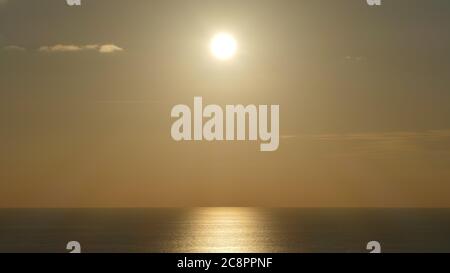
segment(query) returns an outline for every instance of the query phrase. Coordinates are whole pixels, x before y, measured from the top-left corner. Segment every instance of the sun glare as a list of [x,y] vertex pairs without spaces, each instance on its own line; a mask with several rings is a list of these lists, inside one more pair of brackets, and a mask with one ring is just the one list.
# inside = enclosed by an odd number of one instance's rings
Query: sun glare
[[237,43],[234,37],[231,35],[227,33],[218,33],[213,37],[211,41],[210,48],[212,55],[216,58],[220,60],[228,60],[232,58],[236,53],[237,49]]

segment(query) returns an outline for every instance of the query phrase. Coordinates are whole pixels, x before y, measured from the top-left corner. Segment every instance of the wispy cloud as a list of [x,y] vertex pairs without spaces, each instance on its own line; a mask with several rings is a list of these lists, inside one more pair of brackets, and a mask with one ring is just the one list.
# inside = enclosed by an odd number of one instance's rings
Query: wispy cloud
[[57,44],[59,45],[49,46],[43,46],[39,48],[39,51],[42,52],[71,52],[82,51],[83,49],[84,48],[79,46],[73,45],[67,45]]
[[23,47],[15,45],[9,45],[4,47],[3,48],[4,51],[9,51],[9,52],[13,51],[18,52],[23,52],[27,50]]
[[100,45],[96,44],[86,45],[76,45],[60,44],[56,44],[58,45],[48,46],[43,46],[38,49],[39,52],[50,53],[74,52],[89,51],[95,51],[104,54],[109,54],[122,51],[125,49],[113,44],[108,44]]
[[288,142],[305,144],[306,143],[312,147],[325,147],[328,154],[349,155],[362,154],[380,154],[395,153],[399,154],[420,152],[445,154],[450,155],[450,129],[445,130],[434,130],[419,132],[397,132],[363,133],[333,134],[300,134],[282,135],[281,138]]
[[418,140],[437,140],[446,139],[450,138],[450,129],[446,130],[432,130],[420,132],[393,132],[371,133],[359,133],[337,134],[299,134],[283,135],[282,138],[294,139],[292,138],[301,139],[311,139],[325,141],[395,141]]
[[159,104],[163,102],[156,100],[100,100],[102,101],[98,101],[95,103],[104,104]]
[[384,141],[382,142],[405,141],[415,141],[420,140],[429,141],[440,140],[450,138],[450,130],[430,130],[432,131],[416,132],[398,132],[376,133],[368,133],[352,134],[330,135],[325,135],[319,136],[319,140],[342,141],[373,141],[377,142]]
[[349,62],[362,62],[366,60],[367,60],[367,58],[363,56],[352,56],[348,55],[347,57],[346,55],[344,59]]
[[103,45],[98,48],[98,49],[100,53],[111,53],[123,51],[123,49],[117,46],[112,44],[107,44],[109,45]]

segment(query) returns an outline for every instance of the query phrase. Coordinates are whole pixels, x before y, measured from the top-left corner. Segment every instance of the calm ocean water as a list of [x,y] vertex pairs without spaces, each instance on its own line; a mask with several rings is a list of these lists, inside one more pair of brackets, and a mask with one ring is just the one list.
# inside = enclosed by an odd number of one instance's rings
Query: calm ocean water
[[381,242],[383,252],[450,252],[450,209],[264,209],[242,208],[200,208],[196,209],[74,209],[70,210],[56,209],[0,209],[0,252],[67,252],[65,248],[68,241],[80,241],[83,252],[254,252],[366,252],[367,242],[375,240]]

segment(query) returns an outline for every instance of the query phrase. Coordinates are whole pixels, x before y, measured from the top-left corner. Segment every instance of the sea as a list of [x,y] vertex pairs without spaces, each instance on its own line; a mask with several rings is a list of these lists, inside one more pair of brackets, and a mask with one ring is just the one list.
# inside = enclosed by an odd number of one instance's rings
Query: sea
[[0,253],[68,253],[67,244],[74,241],[79,243],[81,252],[88,253],[365,253],[369,252],[367,244],[374,241],[379,243],[382,252],[391,253],[405,252],[409,253],[450,252],[450,209],[389,209],[313,208],[132,208],[128,209],[0,209]]

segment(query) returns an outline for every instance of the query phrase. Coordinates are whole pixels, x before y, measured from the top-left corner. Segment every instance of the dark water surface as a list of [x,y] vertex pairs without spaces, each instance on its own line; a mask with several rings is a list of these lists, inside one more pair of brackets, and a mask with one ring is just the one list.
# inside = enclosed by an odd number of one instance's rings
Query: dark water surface
[[0,209],[0,252],[66,252],[66,244],[70,241],[80,241],[83,252],[281,252],[367,252],[366,246],[369,241],[380,241],[383,252],[450,252],[450,209],[265,209],[243,208],[200,208],[196,209]]

